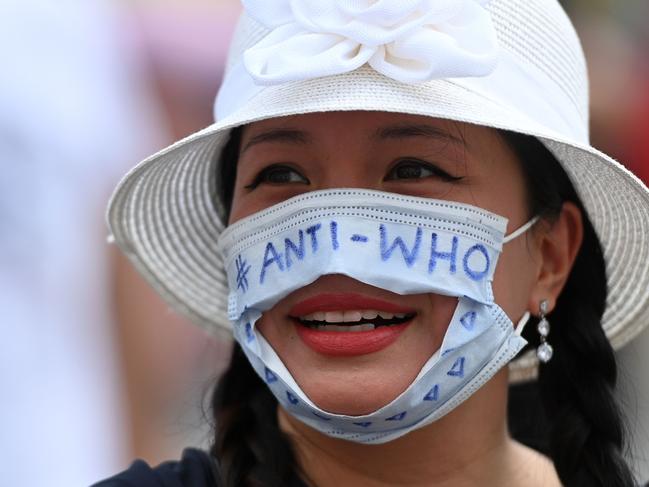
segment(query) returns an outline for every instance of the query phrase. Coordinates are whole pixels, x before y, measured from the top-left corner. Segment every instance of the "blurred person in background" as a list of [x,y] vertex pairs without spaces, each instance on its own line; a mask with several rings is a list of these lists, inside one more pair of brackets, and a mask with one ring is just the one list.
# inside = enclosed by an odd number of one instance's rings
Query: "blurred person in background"
[[[171,310],[147,284],[122,255],[113,247],[112,257],[114,301],[118,331],[120,358],[127,394],[129,429],[134,455],[153,463],[178,455],[186,444],[203,445],[207,443],[202,401],[209,386],[227,362],[228,353],[223,343],[209,338],[205,333]],[[227,44],[240,8],[237,0],[175,0],[164,2],[134,1],[129,4],[128,15],[142,48],[145,63],[172,137],[181,138],[209,123],[211,116],[210,104],[224,68]]]
[[132,454],[129,413],[121,375],[120,352],[111,306],[111,265],[105,242],[103,211],[112,186],[132,161],[168,141],[164,119],[143,73],[144,65],[123,22],[122,12],[114,2],[99,0],[5,0],[0,3],[0,161],[0,327],[3,336],[0,345],[0,484],[15,487],[41,486],[60,487],[81,486],[122,466]]

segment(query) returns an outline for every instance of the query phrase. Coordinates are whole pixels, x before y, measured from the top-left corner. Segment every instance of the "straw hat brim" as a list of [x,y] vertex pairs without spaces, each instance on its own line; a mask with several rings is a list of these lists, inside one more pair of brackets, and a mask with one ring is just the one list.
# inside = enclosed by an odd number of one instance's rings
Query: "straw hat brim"
[[[178,142],[143,161],[125,176],[116,189],[110,202],[107,217],[115,241],[150,283],[173,307],[216,336],[231,338],[231,325],[226,316],[228,289],[223,264],[216,250],[216,241],[224,227],[216,201],[215,177],[220,154],[231,128],[268,118],[316,112],[364,110],[406,113],[453,120],[524,133],[538,137],[558,159],[571,179],[586,209],[601,242],[606,262],[608,296],[603,327],[613,347],[618,349],[638,335],[649,323],[649,192],[641,181],[617,162],[595,149],[564,138],[508,106],[502,105],[449,80],[435,80],[422,85],[400,84],[367,68],[362,68],[351,73],[268,87],[230,116]],[[517,360],[512,369],[519,380],[534,375],[536,358],[528,355]]]

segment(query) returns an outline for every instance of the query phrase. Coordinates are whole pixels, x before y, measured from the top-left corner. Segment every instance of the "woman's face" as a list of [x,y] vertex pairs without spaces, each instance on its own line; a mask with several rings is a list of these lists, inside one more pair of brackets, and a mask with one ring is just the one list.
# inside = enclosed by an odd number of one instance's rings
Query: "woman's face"
[[[330,188],[363,188],[471,204],[509,218],[507,234],[529,220],[521,164],[497,132],[489,128],[419,116],[378,112],[333,112],[292,116],[251,123],[243,132],[230,223],[301,193]],[[366,414],[390,402],[412,382],[423,365],[440,346],[457,302],[456,298],[434,294],[401,295],[371,286],[342,275],[327,275],[290,294],[265,313],[257,323],[258,328],[282,360],[302,389],[315,404],[329,412],[354,415]],[[344,301],[348,296],[382,300],[414,314],[402,333],[388,346],[369,353],[333,354],[314,349],[300,336],[299,327],[303,326],[290,312],[298,303],[325,294],[336,294],[340,309],[322,309],[330,313],[357,311]],[[505,244],[493,278],[495,299],[513,321],[518,320],[527,309],[535,279],[535,262],[538,250],[533,240],[522,237]],[[341,339],[356,332],[341,332]]]

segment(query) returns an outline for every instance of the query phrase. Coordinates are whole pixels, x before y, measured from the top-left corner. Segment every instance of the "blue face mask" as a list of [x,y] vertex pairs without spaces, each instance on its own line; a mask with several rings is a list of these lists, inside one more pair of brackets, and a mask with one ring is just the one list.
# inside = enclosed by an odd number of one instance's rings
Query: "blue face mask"
[[[494,271],[503,244],[523,233],[535,223],[535,218],[505,238],[507,219],[476,207],[464,204],[361,189],[334,189],[303,194],[250,216],[228,227],[219,238],[218,245],[224,260],[230,291],[228,312],[234,328],[234,335],[256,371],[288,412],[310,426],[330,436],[362,443],[384,443],[435,421],[459,405],[513,358],[527,342],[519,335],[530,314],[525,314],[516,327],[494,300],[492,286]],[[342,274],[367,284],[400,294],[435,293],[458,298],[458,303],[439,350],[435,351],[408,388],[392,401],[374,412],[360,416],[341,415],[322,410],[306,396],[270,345],[256,329],[255,324],[263,313],[289,294],[326,274]]]

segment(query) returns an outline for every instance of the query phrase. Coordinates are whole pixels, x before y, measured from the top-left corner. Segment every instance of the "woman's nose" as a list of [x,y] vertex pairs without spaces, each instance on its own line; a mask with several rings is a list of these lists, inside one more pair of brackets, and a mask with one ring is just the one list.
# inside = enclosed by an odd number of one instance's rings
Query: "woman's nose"
[[367,161],[361,155],[343,154],[331,158],[324,167],[321,179],[318,185],[323,189],[327,189],[345,187],[349,187],[369,189],[378,189],[383,179],[379,172],[377,167],[372,167],[371,163]]

